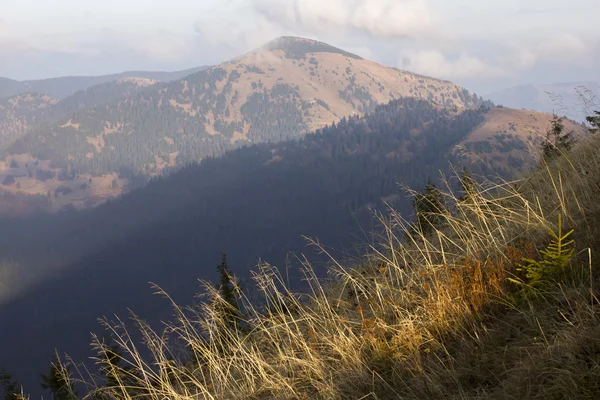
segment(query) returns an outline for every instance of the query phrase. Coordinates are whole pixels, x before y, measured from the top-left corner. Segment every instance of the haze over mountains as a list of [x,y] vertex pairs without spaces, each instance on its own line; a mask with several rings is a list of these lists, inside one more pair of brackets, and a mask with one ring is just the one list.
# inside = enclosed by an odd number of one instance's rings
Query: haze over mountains
[[[232,60],[168,83],[144,77],[127,77],[93,86],[62,99],[42,94],[18,94],[0,102],[0,128],[5,139],[0,167],[0,212],[5,218],[0,225],[0,326],[0,360],[11,360],[11,369],[27,386],[33,386],[57,347],[79,359],[85,358],[90,331],[97,331],[97,316],[123,314],[131,307],[155,324],[171,315],[167,304],[151,300],[148,282],[156,282],[185,302],[198,288],[197,279],[213,279],[220,251],[228,252],[235,273],[245,278],[259,257],[281,266],[291,252],[309,254],[314,261],[324,259],[307,248],[303,235],[313,237],[356,257],[354,245],[373,231],[372,211],[385,212],[388,203],[409,216],[411,201],[398,187],[398,182],[416,189],[463,164],[480,174],[511,176],[527,171],[536,161],[534,146],[550,123],[550,114],[496,107],[453,83],[387,67],[318,41],[285,36]],[[566,128],[576,130],[584,128],[569,122]]]
[[[370,112],[379,104],[403,97],[417,97],[457,111],[482,105],[483,100],[451,82],[422,76],[381,65],[320,42],[300,38],[284,37],[232,60],[168,83],[138,78],[124,79],[88,88],[60,101],[44,95],[17,95],[0,103],[4,116],[0,124],[6,145],[0,163],[0,183],[4,193],[4,212],[15,215],[38,210],[56,211],[65,207],[87,208],[138,187],[151,177],[173,168],[249,144],[293,139],[345,117]],[[528,142],[542,131],[535,120],[549,121],[547,117],[530,114],[511,133]],[[498,124],[497,134],[508,128],[505,121]]]
[[599,399],[600,383],[600,258],[595,254],[600,243],[600,6],[598,0],[475,2],[471,0],[174,0],[78,1],[0,0],[0,400],[305,400],[396,399],[482,400]]
[[173,72],[153,71],[130,71],[119,73],[100,76],[77,76],[53,78],[35,80],[19,81],[0,77],[0,99],[24,93],[38,93],[61,99],[69,96],[79,91],[84,90],[92,86],[115,81],[127,78],[141,78],[165,82],[179,79],[207,68],[208,67],[199,67]]
[[[148,282],[154,282],[170,292],[177,301],[186,302],[200,288],[197,279],[216,279],[214,265],[221,251],[227,251],[234,274],[248,280],[250,270],[260,258],[282,267],[290,257],[289,280],[301,283],[298,263],[289,253],[304,254],[316,262],[324,259],[305,241],[304,236],[316,238],[346,257],[355,257],[373,231],[372,210],[386,211],[385,202],[409,214],[410,200],[397,186],[398,181],[415,188],[441,171],[449,172],[450,161],[459,163],[461,156],[449,154],[449,150],[485,119],[487,108],[467,109],[457,114],[422,100],[406,99],[378,107],[364,119],[348,119],[298,141],[254,145],[229,152],[219,158],[210,158],[132,192],[113,202],[82,212],[68,212],[28,219],[6,220],[0,227],[0,253],[5,259],[3,275],[10,284],[4,287],[4,303],[0,309],[0,359],[12,359],[11,368],[24,382],[34,382],[56,347],[82,360],[88,351],[89,331],[98,332],[97,316],[126,315],[129,306],[154,325],[168,318],[171,312],[168,303],[152,297]],[[34,316],[17,325],[8,324],[20,315]]]
[[[291,139],[345,117],[370,111],[378,104],[406,96],[422,97],[443,105],[460,108],[481,104],[480,100],[452,83],[416,75],[377,64],[319,42],[296,38],[283,38],[238,58],[180,80],[154,86],[149,89],[145,86],[122,98],[116,89],[128,91],[129,87],[109,85],[90,89],[77,95],[80,99],[64,99],[65,106],[55,106],[52,118],[56,121],[40,125],[15,123],[17,127],[27,126],[6,150],[1,180],[9,183],[7,191],[51,197],[51,209],[55,210],[69,204],[82,207],[116,195],[127,189],[131,182],[153,176],[168,168],[199,160],[247,144]],[[66,117],[74,108],[87,103],[87,107]],[[59,196],[53,196],[60,187]],[[105,101],[103,108],[96,106]]]
[[17,139],[36,126],[46,126],[69,117],[82,110],[105,104],[117,98],[126,96],[158,83],[160,81],[144,78],[129,77],[93,86],[79,91],[63,99],[55,98],[43,93],[22,93],[0,100],[0,143],[10,143]]
[[518,109],[522,108],[541,112],[552,113],[563,116],[578,122],[583,122],[595,104],[596,108],[600,102],[600,83],[596,81],[586,81],[584,82],[577,82],[537,85],[533,84],[518,86],[488,94],[485,98],[490,100],[497,104]]

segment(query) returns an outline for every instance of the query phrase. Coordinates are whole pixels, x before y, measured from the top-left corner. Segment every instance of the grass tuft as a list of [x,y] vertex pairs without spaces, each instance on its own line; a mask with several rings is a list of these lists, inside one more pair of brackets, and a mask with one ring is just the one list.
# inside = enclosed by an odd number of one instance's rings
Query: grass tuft
[[[384,232],[359,267],[349,267],[332,258],[330,282],[319,281],[306,259],[301,262],[310,290],[303,294],[292,293],[277,268],[262,262],[253,275],[257,296],[251,300],[238,290],[238,302],[244,315],[234,329],[219,310],[228,305],[213,286],[205,282],[201,306],[183,307],[173,304],[174,320],[158,333],[134,316],[142,342],[133,340],[123,321],[102,321],[113,337],[112,345],[94,337],[97,360],[112,382],[81,371],[91,397],[123,399],[326,399],[545,399],[560,398],[597,399],[600,392],[600,308],[597,264],[592,258],[600,236],[600,156],[600,139],[592,138],[552,164],[544,164],[523,181],[479,184],[466,200],[454,195],[448,183],[444,197],[449,207],[442,217],[446,224],[428,235],[411,232],[411,223],[395,211],[378,217]],[[568,273],[554,274],[551,283],[535,287],[538,295],[514,301],[522,286],[533,281],[525,264],[538,266],[562,239],[567,240],[569,260],[559,264]],[[326,254],[327,250],[315,241],[311,242]],[[158,287],[156,292],[170,300]]]

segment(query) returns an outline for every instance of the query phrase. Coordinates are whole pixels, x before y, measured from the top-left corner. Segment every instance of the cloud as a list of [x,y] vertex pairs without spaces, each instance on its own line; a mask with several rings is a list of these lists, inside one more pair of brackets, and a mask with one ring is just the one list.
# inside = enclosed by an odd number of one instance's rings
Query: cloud
[[[539,71],[547,69],[543,76],[552,76],[550,72],[565,71],[562,76],[568,76],[569,65],[586,71],[588,78],[600,67],[600,36],[594,28],[599,14],[587,5],[592,0],[574,0],[556,13],[557,3],[536,1],[522,8],[516,0],[491,5],[483,10],[475,0],[321,0],[198,0],[201,5],[190,8],[185,17],[165,14],[163,19],[157,18],[157,13],[168,12],[168,7],[151,8],[133,24],[126,18],[115,18],[123,11],[115,8],[95,17],[90,13],[81,12],[79,19],[45,19],[44,25],[34,27],[34,23],[5,16],[0,22],[0,74],[21,75],[20,69],[34,71],[34,66],[45,75],[62,70],[49,63],[60,57],[64,71],[80,70],[76,65],[113,65],[112,71],[122,65],[151,68],[170,68],[174,65],[215,63],[230,58],[261,45],[278,36],[293,35],[321,40],[383,63],[408,68],[416,72],[452,79],[479,80],[515,79],[527,76],[541,79]],[[187,4],[188,0],[171,0],[171,10],[178,10],[175,4]],[[46,32],[63,32],[51,36]],[[109,25],[116,29],[102,29]]]
[[[516,77],[535,68],[540,64],[551,63],[557,64],[561,63],[572,64],[579,60],[589,64],[594,52],[589,52],[593,45],[574,34],[561,34],[547,37],[542,39],[522,38],[519,42],[513,39],[507,40],[489,38],[475,46],[467,40],[463,41],[459,50],[455,51],[444,51],[434,48],[430,48],[423,50],[416,49],[405,51],[399,56],[399,65],[417,73],[451,79],[489,80],[506,77]],[[480,50],[487,47],[487,51]]]
[[[585,40],[576,26],[554,29],[557,25],[544,16],[554,15],[552,4],[540,3],[535,7],[520,8],[515,4],[509,4],[501,9],[510,10],[508,14],[519,18],[519,28],[501,25],[502,16],[492,12],[481,15],[473,13],[475,2],[465,1],[461,3],[465,13],[443,0],[249,0],[253,9],[266,24],[271,26],[270,32],[312,37],[345,47],[370,48],[375,58],[383,63],[393,63],[399,61],[397,65],[419,73],[451,79],[490,81],[502,78],[516,78],[543,65],[555,63],[567,63],[594,64],[593,56],[586,54],[592,46],[590,40]],[[349,40],[350,35],[355,41]]]
[[250,0],[255,11],[263,17],[265,21],[292,31],[315,33],[323,33],[330,32],[335,29],[342,29],[346,27],[349,16],[347,0]]
[[375,37],[389,38],[394,37],[416,36],[425,34],[429,35],[431,30],[436,24],[437,18],[432,10],[424,0],[406,0],[402,1],[380,0],[363,0],[352,14],[350,25],[357,29],[363,30],[367,33]]
[[193,35],[176,34],[165,30],[159,30],[154,33],[149,35],[138,35],[127,37],[125,42],[120,45],[131,50],[142,56],[151,60],[163,62],[170,62],[179,61],[185,59],[200,47],[201,43],[198,43],[198,38]]
[[540,63],[546,62],[561,63],[572,63],[583,60],[588,61],[586,56],[591,55],[588,50],[592,48],[592,43],[588,42],[578,35],[566,33],[558,35],[550,35],[541,39],[536,39],[526,38],[519,41],[511,40],[504,47],[504,58],[509,61],[515,70],[519,71],[531,69]]
[[41,53],[53,53],[78,55],[88,57],[99,57],[111,52],[132,52],[152,61],[170,62],[185,59],[201,45],[197,36],[192,34],[178,34],[165,30],[158,30],[149,34],[139,34],[125,33],[112,29],[102,29],[100,30],[72,32],[65,34],[46,35],[33,37],[20,37],[0,36],[0,56],[5,56],[11,54],[26,57]]
[[404,68],[421,74],[448,79],[463,79],[465,78],[476,79],[507,76],[507,72],[503,69],[499,67],[486,62],[474,56],[463,53],[454,58],[449,57],[438,51],[430,50],[426,51],[416,52],[411,55],[403,55],[400,62]]
[[374,37],[383,38],[395,38],[430,33],[430,29],[438,18],[425,0],[326,0],[251,0],[254,10],[272,24],[278,25],[288,30],[312,34],[362,32]]
[[110,29],[97,29],[53,35],[46,35],[27,37],[18,37],[14,35],[0,35],[0,75],[17,79],[34,79],[54,76],[71,75],[91,75],[118,72],[122,70],[143,69],[176,70],[220,62],[228,58],[229,54],[205,41],[202,37],[192,32],[188,34],[176,33],[166,30],[157,30],[146,34],[126,32]]

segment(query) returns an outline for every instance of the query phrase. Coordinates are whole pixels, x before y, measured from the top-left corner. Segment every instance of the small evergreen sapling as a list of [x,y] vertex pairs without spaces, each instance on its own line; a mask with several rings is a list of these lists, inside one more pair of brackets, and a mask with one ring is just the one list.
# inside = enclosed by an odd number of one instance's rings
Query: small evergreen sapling
[[20,394],[21,390],[17,381],[13,379],[12,375],[7,371],[3,369],[0,369],[0,385],[2,386],[4,393],[4,400],[18,400],[22,398]]
[[219,272],[220,280],[218,287],[217,287],[222,300],[219,307],[219,312],[223,318],[227,326],[231,328],[236,328],[241,314],[238,303],[237,302],[234,283],[232,281],[232,275],[227,261],[227,257],[226,253],[222,253],[221,263],[217,265],[217,271]]
[[563,154],[571,150],[575,142],[572,131],[565,132],[563,118],[553,115],[550,128],[546,133],[545,139],[542,145],[542,153],[543,159],[547,162],[559,157]]
[[475,181],[472,176],[469,170],[465,167],[464,167],[461,174],[460,179],[460,184],[461,190],[463,194],[457,199],[461,202],[465,202],[467,203],[472,202],[476,194],[477,190]]
[[563,234],[562,218],[559,213],[557,231],[549,230],[552,240],[544,250],[540,251],[542,258],[539,260],[528,258],[523,258],[523,263],[518,266],[517,271],[523,272],[527,280],[526,282],[517,279],[509,278],[511,282],[516,283],[527,288],[539,288],[550,283],[558,281],[569,265],[575,254],[575,242],[570,237],[574,231],[573,229]]
[[445,215],[447,211],[445,201],[441,192],[434,184],[429,181],[426,185],[424,190],[416,194],[413,204],[417,220],[412,229],[413,236],[424,235],[428,235],[432,233],[437,229],[444,225],[446,219]]
[[62,363],[56,355],[51,364],[49,373],[46,375],[42,374],[42,380],[41,385],[42,389],[49,391],[53,400],[73,400],[78,398],[74,390],[74,386],[70,381],[71,372],[68,367],[68,366]]
[[593,115],[586,117],[586,121],[592,126],[588,129],[591,134],[599,133],[600,129],[600,111],[595,111],[594,110]]

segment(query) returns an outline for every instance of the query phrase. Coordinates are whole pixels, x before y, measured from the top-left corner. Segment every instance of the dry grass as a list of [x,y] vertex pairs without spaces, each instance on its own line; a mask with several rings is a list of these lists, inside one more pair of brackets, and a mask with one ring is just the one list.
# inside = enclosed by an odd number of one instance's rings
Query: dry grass
[[[215,289],[207,282],[203,301],[199,307],[183,308],[173,304],[176,318],[163,332],[156,332],[137,319],[143,341],[134,340],[119,320],[116,324],[105,322],[123,356],[122,368],[105,362],[111,351],[99,338],[94,341],[99,363],[116,377],[116,384],[106,387],[104,380],[91,375],[84,380],[91,392],[88,397],[120,398],[189,399],[548,399],[561,398],[596,399],[600,393],[600,308],[597,289],[598,273],[591,257],[599,236],[600,203],[597,199],[600,188],[600,140],[594,138],[554,165],[541,167],[524,181],[482,185],[470,200],[460,202],[448,189],[447,202],[451,204],[446,226],[429,236],[410,237],[410,224],[396,213],[380,218],[386,234],[359,268],[349,268],[332,259],[332,282],[325,284],[316,278],[308,262],[303,263],[310,290],[302,296],[291,292],[279,272],[268,264],[260,265],[254,276],[259,300],[238,294],[244,317],[236,329],[228,328],[220,310],[224,303]],[[558,213],[562,215],[566,228],[575,229],[578,253],[564,279],[548,285],[531,296],[520,297],[508,278],[518,276],[516,267],[524,257],[536,258],[549,241],[548,230],[555,230]]]

